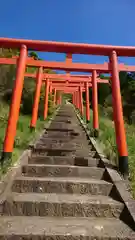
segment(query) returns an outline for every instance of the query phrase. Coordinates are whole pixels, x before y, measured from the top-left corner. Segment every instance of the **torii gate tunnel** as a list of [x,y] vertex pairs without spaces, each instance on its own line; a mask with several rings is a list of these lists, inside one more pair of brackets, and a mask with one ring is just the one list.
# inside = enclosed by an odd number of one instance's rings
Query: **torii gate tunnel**
[[[111,73],[111,82],[113,105],[113,111],[117,146],[119,162],[119,171],[126,177],[128,174],[128,156],[123,116],[121,96],[120,92],[119,71],[135,71],[135,66],[127,66],[123,64],[118,64],[117,56],[128,56],[135,57],[135,47],[110,46],[106,45],[77,44],[73,43],[52,42],[31,40],[16,39],[0,38],[0,47],[20,49],[20,57],[8,59],[2,58],[0,60],[0,64],[17,64],[16,73],[16,78],[14,86],[8,122],[3,149],[2,162],[7,158],[11,157],[13,149],[15,134],[16,136],[16,128],[18,119],[24,80],[26,66],[34,66],[38,68],[36,86],[35,98],[32,116],[31,126],[35,127],[37,116],[40,91],[43,80],[45,81],[46,85],[45,91],[46,91],[45,97],[44,120],[47,116],[48,106],[48,93],[54,91],[54,105],[56,101],[56,91],[60,90],[66,92],[72,93],[73,104],[83,113],[82,91],[86,91],[86,117],[88,121],[90,116],[89,107],[89,87],[92,87],[92,99],[94,118],[93,123],[96,125],[93,125],[94,129],[98,132],[98,111],[97,74],[102,73]],[[57,75],[59,82],[55,83],[52,76],[51,77],[43,76],[43,68],[58,70],[63,70],[67,72],[83,72],[92,73],[92,77],[85,77],[75,76],[80,80],[75,83],[75,77],[71,77],[69,73],[62,77],[66,79],[69,78],[72,84],[68,83],[69,84],[63,83],[61,87],[58,83],[62,80],[58,73]],[[27,51],[29,50],[42,51],[47,52],[66,53],[66,58],[65,62],[51,62],[31,59],[27,57]],[[102,64],[74,63],[72,61],[72,54],[77,54],[100,55],[109,57],[109,62]]]
[[[77,87],[78,93],[79,91],[79,96],[77,96],[81,99],[77,101],[81,101],[80,105],[80,109],[82,116],[83,114],[83,108],[82,87],[86,89],[86,117],[87,123],[90,119],[89,100],[89,88],[92,87],[92,80],[90,76],[85,76],[85,74],[82,78],[81,75],[75,76],[77,75],[73,75],[69,76],[69,74],[67,79],[66,76],[62,75],[52,74],[48,74],[46,77],[46,74],[43,74],[43,78],[46,82],[46,96],[47,98],[49,89],[48,84],[48,80],[50,80],[49,83],[51,88],[50,89],[50,93],[51,93],[53,88],[59,90],[62,86],[62,91],[64,91],[64,88],[71,87]],[[97,136],[98,136],[98,130],[99,126],[98,119],[98,107],[97,100],[94,99],[97,98],[97,94],[93,95],[93,123],[94,135]],[[37,97],[35,94],[35,98],[33,111],[31,124],[31,128],[35,128],[37,117],[38,109],[38,105],[40,94],[40,90],[38,94],[37,92]],[[46,119],[47,115],[47,105],[48,99],[46,99],[45,104],[44,119]],[[36,78],[36,74],[26,73],[25,72],[25,76],[29,77]],[[108,83],[108,80],[102,80],[98,78],[96,80],[97,83]],[[36,89],[37,89],[41,88],[41,84],[39,83]],[[54,97],[54,104],[55,102],[55,95]],[[38,74],[37,77],[38,79]]]

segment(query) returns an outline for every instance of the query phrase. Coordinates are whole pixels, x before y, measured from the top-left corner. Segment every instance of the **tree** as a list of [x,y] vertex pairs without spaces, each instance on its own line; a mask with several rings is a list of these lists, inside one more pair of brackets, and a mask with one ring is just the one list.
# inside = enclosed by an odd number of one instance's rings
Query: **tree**
[[98,83],[98,100],[99,104],[104,105],[105,100],[111,93],[111,89],[109,84],[103,83]]
[[29,53],[29,57],[35,58],[33,59],[35,60],[39,60],[38,54],[35,52],[33,51]]

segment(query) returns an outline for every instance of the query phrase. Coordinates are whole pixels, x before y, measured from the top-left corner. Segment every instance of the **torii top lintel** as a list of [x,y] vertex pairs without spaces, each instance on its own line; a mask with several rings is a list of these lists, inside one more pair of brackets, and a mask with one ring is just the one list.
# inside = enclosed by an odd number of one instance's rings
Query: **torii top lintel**
[[85,54],[100,55],[109,56],[112,51],[116,51],[118,56],[130,56],[135,57],[135,47],[133,46],[119,46],[105,45],[87,44],[79,43],[59,42],[48,41],[32,40],[21,39],[5,38],[0,38],[0,47],[9,48],[20,48],[22,45],[26,45],[29,51],[30,50],[40,51],[49,52],[65,53],[80,54]]

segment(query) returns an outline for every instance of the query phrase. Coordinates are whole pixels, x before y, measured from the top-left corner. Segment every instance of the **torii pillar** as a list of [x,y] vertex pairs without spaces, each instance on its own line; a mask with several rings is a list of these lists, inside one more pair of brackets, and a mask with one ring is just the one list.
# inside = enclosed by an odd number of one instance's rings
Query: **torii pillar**
[[89,96],[89,85],[87,81],[85,84],[86,100],[86,118],[87,124],[90,120],[90,109]]
[[79,97],[79,91],[77,91],[76,94],[76,106],[79,111],[79,102],[80,104]]
[[53,106],[55,106],[56,102],[56,88],[54,88],[54,93],[53,102]]
[[84,114],[83,109],[83,100],[82,91],[82,87],[80,85],[79,90],[80,98],[79,96],[80,104],[80,111],[82,116],[83,116],[83,112]]
[[93,70],[92,75],[92,97],[93,113],[93,125],[94,137],[98,137],[99,133],[99,126],[98,111],[98,94],[97,89],[98,91],[97,84],[97,75],[96,70]]
[[38,110],[39,106],[40,94],[42,83],[42,78],[43,70],[41,66],[38,70],[37,74],[36,87],[35,95],[34,100],[33,108],[32,113],[32,117],[30,125],[30,129],[33,130],[35,129],[38,116]]
[[75,105],[75,101],[74,92],[72,94],[72,104]]
[[121,95],[120,90],[120,86],[119,75],[118,66],[117,53],[114,51],[113,50],[110,56],[110,63],[111,67],[112,81],[111,80],[112,86],[112,94],[113,108],[114,120],[115,126],[116,140],[118,151],[119,157],[118,155],[119,161],[119,169],[122,174],[125,178],[127,178],[129,174],[128,163],[128,154],[127,147],[125,130],[124,125],[123,113]]
[[52,94],[52,82],[50,82],[49,86],[50,84],[49,89],[49,93]]
[[76,97],[76,92],[74,92],[74,103],[76,108],[77,108],[77,104]]
[[44,108],[44,121],[47,117],[48,113],[48,102],[49,88],[49,79],[46,79],[45,90],[45,95]]
[[17,63],[16,76],[12,97],[9,114],[8,123],[6,131],[3,149],[1,160],[2,165],[5,159],[10,159],[12,155],[16,133],[17,123],[19,117],[19,113],[21,101],[22,91],[23,89],[24,77],[26,65],[27,53],[27,47],[24,45],[23,44],[20,50],[20,55]]

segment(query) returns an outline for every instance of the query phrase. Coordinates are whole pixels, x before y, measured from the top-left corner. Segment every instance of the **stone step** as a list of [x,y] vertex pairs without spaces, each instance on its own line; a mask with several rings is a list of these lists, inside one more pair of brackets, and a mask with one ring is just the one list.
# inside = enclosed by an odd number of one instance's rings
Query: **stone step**
[[74,143],[72,144],[77,143],[77,144],[79,143],[85,146],[85,145],[89,147],[90,150],[92,148],[92,145],[89,144],[88,141],[88,140],[83,139],[83,140],[82,142],[82,138],[77,138],[71,137],[73,138],[69,137],[65,138],[59,137],[55,138],[51,138],[44,136],[42,136],[37,143],[38,144],[46,144],[44,145],[49,144],[55,143],[62,144],[60,143],[66,144],[70,144]]
[[63,152],[71,152],[76,150],[75,147],[71,149],[71,145],[69,145],[69,148],[65,143],[64,146],[62,146],[58,147],[60,146],[56,147],[56,146],[52,148],[51,147],[47,147],[43,145],[38,146],[38,145],[37,143],[36,148],[35,146],[32,150],[32,152],[37,152],[41,151],[48,152],[46,151],[50,152],[48,151],[56,152],[54,151]]
[[[71,114],[67,114],[60,112],[56,115],[55,119],[60,118],[64,118],[62,119],[68,118],[72,118],[73,116]],[[74,113],[72,114],[74,115]],[[74,118],[75,118],[76,117],[74,117]]]
[[[61,121],[53,121],[50,125],[51,128],[68,129],[71,128],[69,129],[76,127],[78,127],[78,123],[74,122],[72,122],[72,124],[70,120],[67,120],[63,122]],[[70,122],[70,125],[69,123]]]
[[98,165],[100,160],[95,158],[95,159],[91,157],[92,158],[85,156],[87,157],[77,157],[61,156],[32,156],[34,157],[29,157],[28,163],[31,164],[41,164],[58,165],[68,165],[85,166],[89,166],[93,167]]
[[38,193],[12,193],[3,204],[3,209],[2,213],[6,215],[23,216],[39,216],[62,217],[96,217],[101,218],[99,217],[119,218],[124,208],[124,204],[114,200],[107,196],[97,195],[93,195],[67,194],[58,194],[52,193],[48,194]]
[[53,123],[50,124],[56,123],[57,124],[61,123],[62,124],[68,125],[69,124],[74,124],[74,120],[73,122],[71,118],[70,119],[66,118],[68,119],[58,120],[60,121],[55,120],[51,122]]
[[43,177],[47,176],[60,177],[86,177],[84,178],[90,177],[88,178],[102,179],[105,171],[105,169],[96,167],[83,167],[67,165],[53,165],[35,164],[31,164],[29,165],[23,165],[22,167],[22,171],[23,175],[28,176]]
[[57,147],[53,148],[41,147],[40,145],[38,148],[38,146],[32,149],[32,155],[37,155],[52,156],[68,156],[66,155],[70,156],[75,155],[76,151],[75,149],[67,148],[64,146],[63,149],[58,147],[57,149]]
[[60,129],[58,128],[54,128],[50,126],[51,127],[47,128],[46,129],[47,132],[51,131],[55,131],[53,132],[57,131],[58,133],[61,132],[73,132],[74,130],[75,129],[67,128]]
[[50,131],[46,132],[44,136],[46,135],[46,137],[59,138],[63,138],[67,137],[65,138],[69,137],[68,138],[72,136],[77,138],[79,136],[80,138],[80,133],[76,132],[68,132],[70,131],[64,132],[59,132],[59,133],[56,131],[51,131],[49,132]]
[[107,219],[83,218],[59,218],[39,217],[35,217],[5,216],[0,218],[0,240],[36,240],[40,239],[45,240],[86,240],[97,239],[102,240],[100,239],[111,240],[109,239],[118,240],[116,239],[124,240],[126,239],[131,240],[135,240],[135,232],[131,229],[125,224],[121,221],[117,219]]
[[47,143],[51,143],[55,142],[53,143],[59,142],[57,143],[61,142],[59,143],[63,142],[64,143],[72,141],[76,141],[76,139],[67,138],[65,139],[61,138],[61,137],[56,139],[47,137],[45,136],[47,135],[43,136],[39,139],[38,144],[40,142]]
[[35,158],[42,157],[49,157],[47,156],[54,157],[63,157],[78,158],[83,159],[85,157],[89,158],[93,158],[95,161],[95,157],[96,159],[97,157],[96,151],[86,149],[85,147],[83,150],[76,149],[78,150],[74,151],[76,150],[68,151],[61,151],[61,149],[49,149],[45,151],[43,149],[43,151],[39,149],[40,150],[33,152],[35,151],[31,151],[30,157],[32,158],[35,157],[33,158],[37,157]]
[[62,129],[60,132],[60,129],[56,128],[45,128],[46,130],[45,134],[58,134],[59,131],[59,134],[65,134],[66,136],[66,134],[70,136],[72,135],[76,135],[78,137],[82,136],[85,137],[86,135],[84,131],[81,131],[83,130],[75,127],[74,127],[70,129],[69,128],[67,129]]
[[51,193],[76,194],[82,194],[99,195],[103,195],[108,196],[111,192],[113,185],[103,180],[99,180],[86,178],[73,178],[58,177],[56,178],[52,177],[40,178],[30,177],[26,177],[20,176],[14,180],[12,187],[12,191],[14,192],[23,193],[27,192],[44,193]]
[[58,123],[61,123],[64,124],[62,123],[67,124],[72,124],[73,123],[72,119],[67,119],[69,118],[65,119],[61,120],[61,119],[57,121],[56,118],[54,122],[53,120],[53,122],[60,124]]
[[72,142],[72,140],[69,144],[69,142],[50,142],[50,143],[39,142],[35,145],[36,146],[32,148],[32,152],[38,152],[42,151],[43,152],[52,151],[54,152],[55,150],[61,152],[74,152],[78,151],[80,152],[82,151],[84,153],[86,151],[88,155],[92,150],[93,149],[89,149],[87,145],[86,147],[83,143],[79,142]]
[[[85,135],[83,138],[81,134],[81,136],[74,136],[77,134],[79,133],[75,132],[71,134],[65,138],[65,137],[62,136],[64,135],[60,135],[60,137],[57,133],[55,137],[52,137],[49,135],[48,134],[42,135],[38,142],[43,142],[45,143],[50,142],[48,143],[53,142],[68,142],[66,143],[70,142],[68,143],[75,142],[82,142],[85,146],[85,144],[91,148],[92,146],[88,141]],[[74,135],[72,134],[76,134]]]
[[58,122],[62,121],[62,122],[67,121],[67,118],[68,120],[73,122],[74,121],[73,117],[70,116],[68,117],[57,115],[56,114],[55,121]]
[[33,151],[42,151],[40,150],[44,151],[49,150],[50,152],[50,149],[54,151],[56,149],[60,150],[59,151],[64,149],[64,151],[74,151],[78,149],[81,150],[82,148],[82,151],[84,147],[86,148],[83,143],[79,142],[67,142],[57,141],[53,142],[55,141],[49,142],[39,141],[36,145],[34,149],[33,147]]

